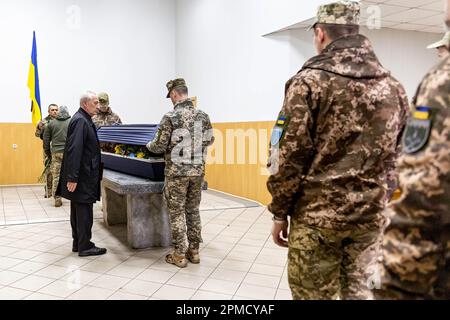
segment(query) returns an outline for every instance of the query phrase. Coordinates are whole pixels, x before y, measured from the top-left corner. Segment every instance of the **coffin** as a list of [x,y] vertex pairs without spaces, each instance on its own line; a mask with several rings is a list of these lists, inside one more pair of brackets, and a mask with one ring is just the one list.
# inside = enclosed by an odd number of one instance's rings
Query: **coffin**
[[165,163],[162,155],[151,154],[145,147],[155,136],[159,125],[116,125],[114,126],[104,126],[99,128],[97,133],[102,149],[102,161],[105,168],[131,175],[146,178],[155,181],[164,181],[164,171]]

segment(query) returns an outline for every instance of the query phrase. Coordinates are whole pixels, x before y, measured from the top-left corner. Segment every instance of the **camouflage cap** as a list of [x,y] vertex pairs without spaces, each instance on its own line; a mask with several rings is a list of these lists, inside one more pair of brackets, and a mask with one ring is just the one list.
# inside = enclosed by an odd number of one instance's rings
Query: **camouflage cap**
[[445,33],[444,37],[440,40],[432,44],[427,47],[429,49],[435,49],[440,47],[445,46],[448,48],[450,48],[450,31],[446,33]]
[[98,96],[99,102],[103,104],[109,104],[109,97],[107,93],[103,92],[101,93],[99,93]]
[[177,78],[179,79],[170,80],[166,85],[167,89],[168,89],[167,98],[171,97],[170,96],[170,92],[174,89],[180,87],[187,87],[185,80],[181,78]]
[[307,29],[309,30],[317,24],[326,24],[349,25],[359,25],[360,19],[360,6],[359,2],[353,1],[348,1],[344,0],[323,5],[318,8],[317,16],[315,22]]

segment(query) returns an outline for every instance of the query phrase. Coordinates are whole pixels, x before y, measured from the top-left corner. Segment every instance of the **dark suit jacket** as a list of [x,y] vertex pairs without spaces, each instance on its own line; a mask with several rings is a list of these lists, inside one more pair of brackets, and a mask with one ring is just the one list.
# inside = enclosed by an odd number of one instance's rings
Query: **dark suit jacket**
[[[94,203],[100,199],[101,163],[101,152],[96,130],[91,118],[87,112],[80,108],[71,119],[68,129],[66,143],[63,160],[61,168],[60,179],[57,190],[57,194],[71,201],[83,203]],[[78,184],[75,192],[71,193],[67,190],[67,182],[75,182]]]

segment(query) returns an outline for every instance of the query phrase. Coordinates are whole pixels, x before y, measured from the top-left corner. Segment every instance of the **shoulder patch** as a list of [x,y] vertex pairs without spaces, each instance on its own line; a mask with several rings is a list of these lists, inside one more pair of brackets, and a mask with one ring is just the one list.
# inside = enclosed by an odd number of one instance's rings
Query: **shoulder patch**
[[275,146],[278,144],[282,137],[284,132],[284,129],[277,126],[275,126],[272,132],[271,138],[270,140],[271,146]]
[[408,121],[403,138],[403,151],[407,154],[413,154],[418,152],[423,149],[426,145],[429,139],[431,131],[431,107],[416,107],[412,117]]
[[286,117],[284,116],[280,116],[277,120],[276,125],[279,126],[284,126],[286,122]]
[[415,112],[414,110],[413,117],[414,119],[427,120],[430,118],[431,114],[431,109],[430,107],[422,106],[418,106],[420,107],[416,107]]
[[286,116],[282,115],[280,115],[277,120],[273,129],[270,141],[271,146],[275,146],[279,143],[282,138],[284,134],[285,129],[288,123],[288,120]]

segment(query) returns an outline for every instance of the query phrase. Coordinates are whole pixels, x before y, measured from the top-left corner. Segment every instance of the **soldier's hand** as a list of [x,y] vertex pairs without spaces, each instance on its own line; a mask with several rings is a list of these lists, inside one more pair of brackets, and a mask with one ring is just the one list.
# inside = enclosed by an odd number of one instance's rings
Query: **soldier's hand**
[[272,231],[272,235],[274,243],[282,247],[288,247],[288,240],[287,242],[288,236],[288,228],[289,224],[288,221],[286,221],[281,223],[279,222],[273,222]]
[[77,183],[69,182],[67,184],[67,188],[70,193],[71,191],[71,193],[75,191],[77,186]]

